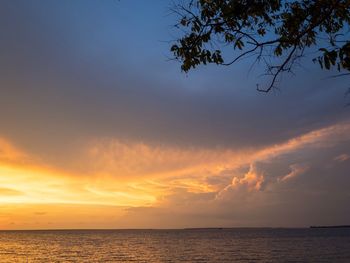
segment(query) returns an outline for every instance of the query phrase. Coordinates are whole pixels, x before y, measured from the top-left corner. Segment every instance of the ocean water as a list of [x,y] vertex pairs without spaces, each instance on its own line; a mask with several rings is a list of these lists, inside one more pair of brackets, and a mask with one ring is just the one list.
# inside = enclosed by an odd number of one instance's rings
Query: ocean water
[[140,262],[350,262],[350,229],[262,229],[241,229],[180,230],[93,230],[49,231],[6,231],[0,232],[0,263],[15,262]]

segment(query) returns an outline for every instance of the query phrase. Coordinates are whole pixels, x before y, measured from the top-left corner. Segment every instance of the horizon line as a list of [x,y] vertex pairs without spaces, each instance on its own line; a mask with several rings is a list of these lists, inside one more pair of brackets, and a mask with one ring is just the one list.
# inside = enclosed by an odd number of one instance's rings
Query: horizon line
[[195,227],[173,228],[56,228],[48,229],[50,228],[36,229],[0,229],[0,232],[21,231],[116,231],[137,230],[191,230],[218,230],[241,229],[305,229],[313,227],[311,226],[301,226],[297,227],[289,226],[273,226],[275,227],[267,226],[242,226],[238,227]]

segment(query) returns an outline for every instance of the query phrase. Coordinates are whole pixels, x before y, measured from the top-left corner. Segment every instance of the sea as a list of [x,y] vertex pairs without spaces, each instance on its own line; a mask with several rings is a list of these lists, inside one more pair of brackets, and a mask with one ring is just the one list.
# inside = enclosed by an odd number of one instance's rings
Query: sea
[[34,231],[0,231],[0,263],[17,262],[111,262],[244,262],[350,262],[350,228],[302,228],[298,229],[284,228],[235,228],[231,229],[194,229],[172,230],[56,230]]

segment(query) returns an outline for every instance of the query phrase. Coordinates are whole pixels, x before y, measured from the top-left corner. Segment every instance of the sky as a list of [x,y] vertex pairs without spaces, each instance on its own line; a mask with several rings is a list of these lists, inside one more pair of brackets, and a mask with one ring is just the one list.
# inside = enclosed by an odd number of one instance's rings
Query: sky
[[232,227],[302,227],[312,225],[350,224],[350,108],[346,106],[350,99],[344,95],[349,87],[347,78],[330,79],[331,72],[323,72],[307,58],[294,75],[283,76],[278,90],[265,94],[256,91],[260,67],[250,71],[251,60],[228,67],[207,66],[201,67],[186,74],[181,72],[179,63],[173,60],[169,48],[179,32],[175,30],[176,17],[169,11],[173,1],[58,0],[2,0],[0,12],[0,229],[139,228]]

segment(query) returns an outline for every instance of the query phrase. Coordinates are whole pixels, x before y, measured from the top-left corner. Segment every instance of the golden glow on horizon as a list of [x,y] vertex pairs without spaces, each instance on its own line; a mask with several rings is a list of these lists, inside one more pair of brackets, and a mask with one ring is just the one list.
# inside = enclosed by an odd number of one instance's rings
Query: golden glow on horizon
[[[75,226],[79,220],[72,219],[82,214],[91,220],[86,222],[86,227],[110,226],[119,227],[110,222],[118,222],[117,218],[125,216],[127,207],[163,207],[167,205],[167,196],[174,194],[179,188],[191,193],[212,193],[217,196],[223,195],[228,188],[237,188],[245,185],[249,191],[259,191],[264,181],[264,175],[255,173],[253,163],[260,161],[268,161],[280,155],[295,151],[303,147],[322,147],[331,144],[349,134],[350,124],[346,123],[314,131],[280,144],[261,149],[252,149],[237,151],[225,149],[200,149],[190,148],[186,149],[146,145],[142,143],[123,143],[114,139],[95,140],[87,143],[84,149],[85,154],[76,159],[85,164],[86,172],[78,171],[64,172],[58,167],[52,167],[48,164],[40,163],[40,159],[18,149],[7,140],[0,138],[0,212],[1,216],[0,228],[44,228],[67,227],[72,221],[71,227]],[[210,183],[210,179],[224,177],[222,173],[247,165],[252,168],[245,174],[229,175],[230,183]],[[306,170],[306,168],[293,166],[289,175],[279,181],[287,180]],[[34,220],[41,223],[33,224]],[[70,215],[65,214],[69,209]],[[25,217],[29,222],[23,221]]]
[[[1,186],[0,193],[0,203],[18,203],[23,204],[27,203],[38,204],[63,203],[76,204],[93,204],[123,206],[131,206],[146,205],[154,201],[153,197],[149,195],[136,192],[134,193],[122,192],[115,190],[105,191],[95,187],[94,182],[89,180],[89,178],[84,178],[80,175],[76,175],[58,174],[54,171],[47,170],[39,171],[21,167],[17,168],[0,165],[0,182]],[[104,182],[107,186],[112,183],[106,178]],[[13,194],[6,194],[12,190]]]

